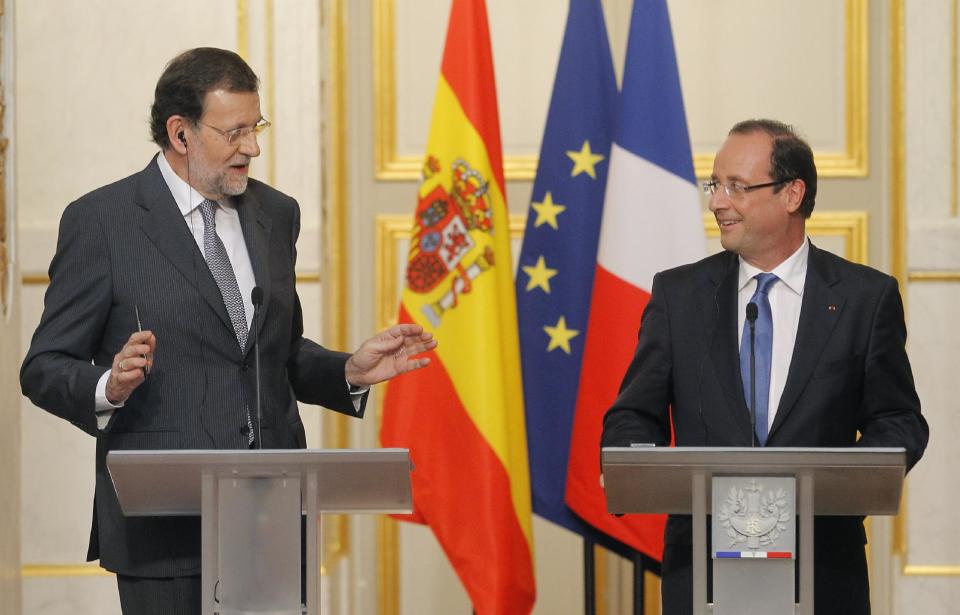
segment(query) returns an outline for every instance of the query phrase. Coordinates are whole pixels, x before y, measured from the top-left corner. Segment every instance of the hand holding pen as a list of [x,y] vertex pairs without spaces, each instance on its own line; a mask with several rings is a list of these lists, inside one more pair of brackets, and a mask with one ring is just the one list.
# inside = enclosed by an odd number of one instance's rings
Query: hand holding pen
[[138,330],[132,334],[122,348],[114,357],[110,376],[107,382],[106,391],[107,400],[114,404],[120,404],[126,401],[135,389],[144,382],[152,367],[156,341],[155,335],[149,330],[144,331],[140,322],[139,311],[135,305],[135,312]]

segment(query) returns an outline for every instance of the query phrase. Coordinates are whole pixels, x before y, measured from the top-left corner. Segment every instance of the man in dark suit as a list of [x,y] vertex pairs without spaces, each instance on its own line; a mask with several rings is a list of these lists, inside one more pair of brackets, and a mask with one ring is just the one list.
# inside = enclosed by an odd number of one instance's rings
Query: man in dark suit
[[[20,372],[22,390],[35,403],[96,437],[96,490],[88,558],[116,573],[124,614],[200,613],[200,534],[198,518],[124,518],[104,464],[108,451],[128,449],[183,449],[302,448],[307,444],[296,401],[323,405],[351,416],[362,417],[368,386],[427,364],[416,356],[437,343],[417,325],[395,326],[364,342],[354,355],[330,351],[303,337],[301,305],[295,287],[296,240],[299,232],[299,207],[295,200],[247,176],[249,161],[260,153],[256,135],[269,125],[260,112],[257,77],[243,60],[232,52],[202,47],[182,53],[169,63],[157,84],[151,119],[152,138],[162,150],[141,172],[90,193],[68,206],[63,215],[43,314]],[[253,361],[254,322],[258,322],[261,369],[262,421],[257,421]]]
[[[696,263],[657,273],[642,320],[637,349],[618,397],[604,419],[602,446],[628,446],[632,443],[670,444],[672,431],[677,446],[724,446],[827,447],[874,446],[906,447],[908,468],[922,456],[928,437],[905,348],[906,335],[902,304],[895,279],[870,268],[854,264],[812,246],[804,230],[814,206],[817,178],[811,147],[788,126],[772,120],[751,120],[735,125],[716,157],[710,182],[705,183],[725,251]],[[861,518],[827,517],[815,519],[815,613],[852,615],[869,613],[869,593]],[[692,610],[691,518],[672,515],[667,521],[662,569],[662,596],[665,615],[689,614]],[[758,304],[757,344],[765,344],[769,360],[757,362],[756,430],[751,429],[748,332],[744,337],[746,305]]]

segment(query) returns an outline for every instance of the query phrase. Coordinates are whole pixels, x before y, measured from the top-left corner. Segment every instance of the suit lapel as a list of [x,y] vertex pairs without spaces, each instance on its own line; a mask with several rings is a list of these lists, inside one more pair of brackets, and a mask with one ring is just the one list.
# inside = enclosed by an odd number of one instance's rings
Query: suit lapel
[[222,296],[190,231],[154,159],[140,175],[136,198],[137,203],[145,212],[141,225],[142,230],[159,252],[179,270],[189,284],[195,287],[226,326],[233,330]]
[[[263,301],[259,316],[258,331],[262,330],[270,304],[271,287],[270,264],[270,249],[271,221],[258,200],[249,190],[234,199],[254,273],[256,284],[263,290]],[[245,352],[250,350],[254,336],[250,334]]]
[[751,441],[750,418],[742,388],[739,370],[739,342],[737,338],[737,300],[738,260],[734,254],[730,252],[724,268],[710,274],[715,301],[704,301],[705,319],[715,333],[710,353],[712,365],[729,409],[742,433],[744,441]]
[[779,428],[785,421],[804,390],[833,331],[843,311],[844,299],[834,288],[839,281],[839,275],[823,257],[823,253],[811,244],[795,345],[785,386],[768,439],[772,439]]

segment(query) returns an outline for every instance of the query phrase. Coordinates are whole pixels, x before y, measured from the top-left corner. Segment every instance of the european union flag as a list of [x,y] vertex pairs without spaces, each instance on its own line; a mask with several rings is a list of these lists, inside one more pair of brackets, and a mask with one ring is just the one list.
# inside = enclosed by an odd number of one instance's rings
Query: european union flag
[[533,511],[540,516],[626,556],[627,548],[581,521],[564,503],[569,447],[592,290],[611,144],[614,134],[618,100],[616,80],[600,0],[571,0],[564,38],[545,130],[517,275],[517,299]]

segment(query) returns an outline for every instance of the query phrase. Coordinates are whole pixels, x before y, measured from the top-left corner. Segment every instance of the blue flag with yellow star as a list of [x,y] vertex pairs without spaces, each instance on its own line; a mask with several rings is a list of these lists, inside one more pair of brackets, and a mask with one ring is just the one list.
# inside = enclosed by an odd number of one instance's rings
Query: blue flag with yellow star
[[609,159],[619,96],[600,0],[571,0],[564,38],[547,119],[519,263],[516,288],[533,512],[540,516],[625,555],[627,548],[581,521],[564,503],[567,464],[585,334],[587,326]]

